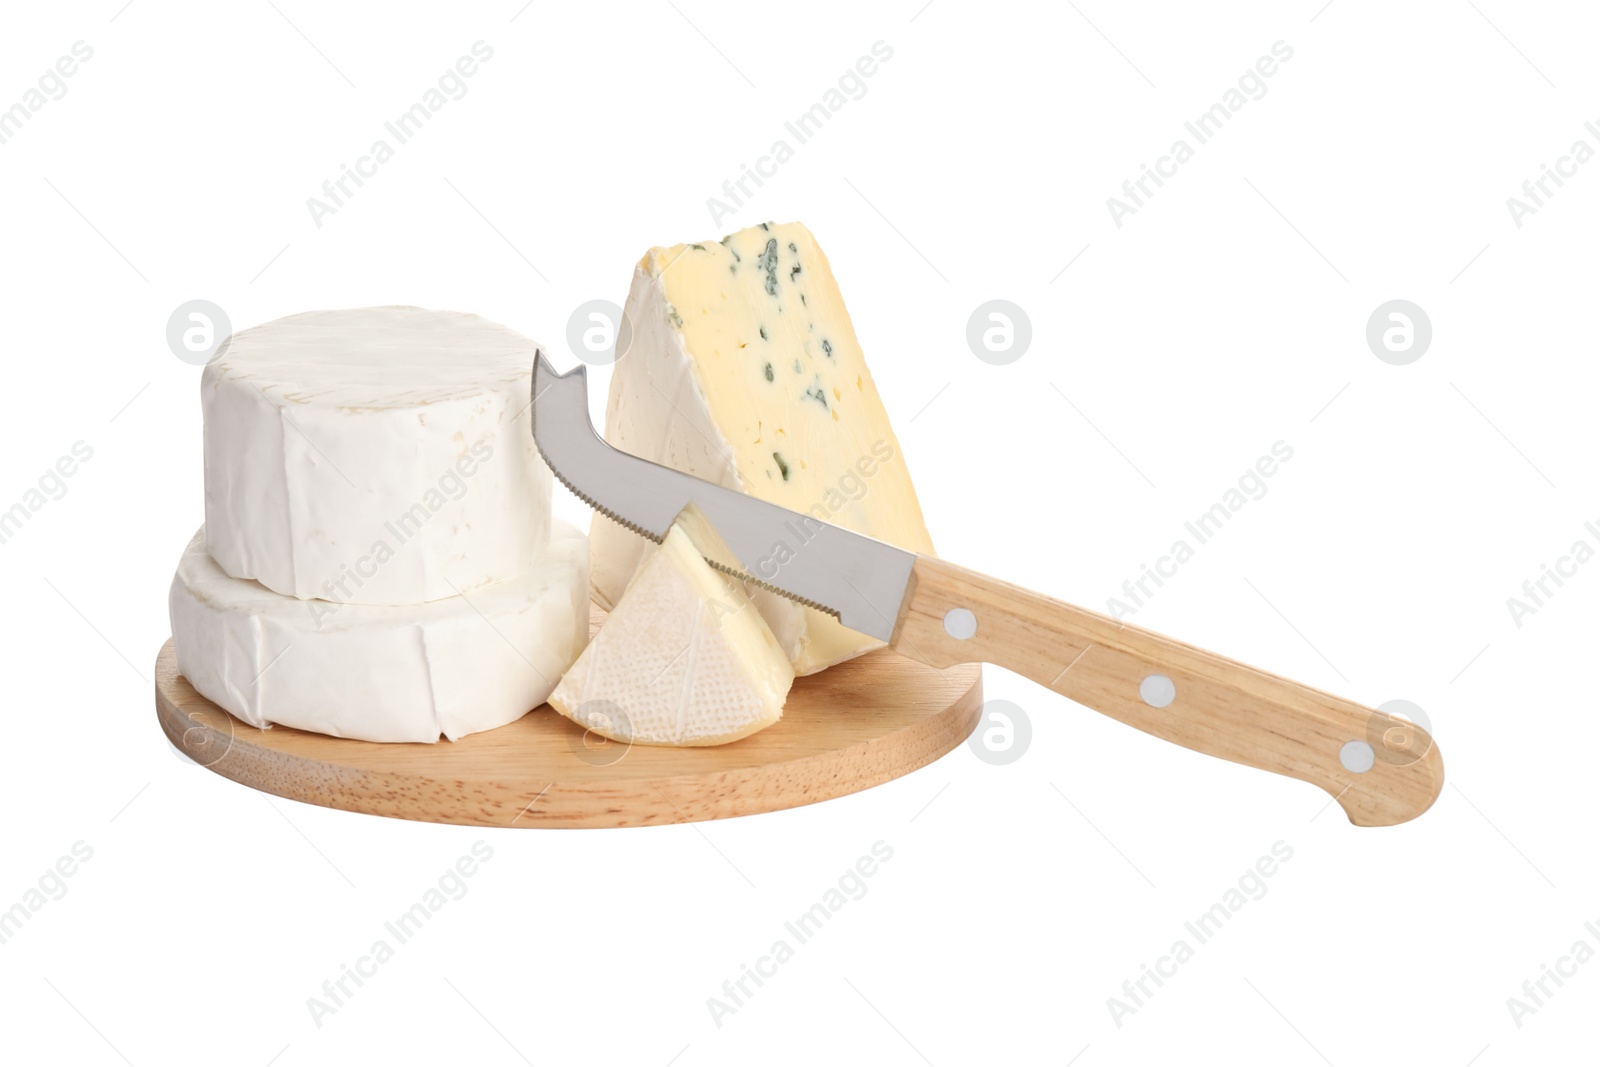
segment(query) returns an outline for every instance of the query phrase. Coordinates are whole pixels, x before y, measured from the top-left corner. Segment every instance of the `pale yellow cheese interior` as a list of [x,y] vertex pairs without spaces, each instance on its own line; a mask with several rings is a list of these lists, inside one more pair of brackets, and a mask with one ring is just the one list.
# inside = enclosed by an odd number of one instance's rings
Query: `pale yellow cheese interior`
[[932,548],[908,472],[825,255],[804,225],[789,223],[754,227],[731,235],[722,241],[652,249],[641,266],[661,280],[667,299],[682,321],[679,328],[715,423],[735,448],[736,466],[746,492],[918,552]]
[[[727,452],[740,489],[750,494],[914,551],[931,554],[933,548],[902,452],[877,391],[826,256],[804,225],[789,223],[754,227],[712,242],[653,249],[640,263],[640,271],[660,285],[666,319],[692,364],[696,389]],[[878,646],[878,642],[843,627],[834,617],[806,608],[794,609],[805,613],[801,646],[789,651],[802,675]]]

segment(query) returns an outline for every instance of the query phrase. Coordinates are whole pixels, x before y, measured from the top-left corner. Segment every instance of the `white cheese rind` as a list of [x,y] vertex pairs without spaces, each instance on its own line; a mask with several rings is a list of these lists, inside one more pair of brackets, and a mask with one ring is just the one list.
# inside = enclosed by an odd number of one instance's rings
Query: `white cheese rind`
[[475,315],[395,307],[313,312],[291,316],[238,333],[202,376],[205,449],[206,524],[213,557],[232,577],[253,578],[277,593],[345,604],[394,605],[430,602],[517,578],[535,564],[549,539],[551,475],[532,442],[529,407],[535,342]]
[[[791,223],[747,229],[716,242],[652,249],[636,267],[625,312],[633,340],[614,366],[607,410],[605,440],[625,451],[920,553],[933,551],[901,448],[877,392],[826,257],[804,225]],[[882,645],[841,625],[836,618],[764,590],[752,589],[753,601],[800,675],[809,674]],[[595,600],[610,607],[652,549],[650,543],[598,514],[590,529]],[[800,546],[774,546],[773,562]],[[748,569],[763,578],[758,561],[748,561]]]
[[777,721],[794,678],[793,667],[740,585],[709,566],[682,527],[674,526],[660,546],[654,549],[589,644],[549,698],[550,706],[590,731],[619,742],[689,747],[721,744],[741,739]]
[[199,693],[252,726],[275,724],[336,736],[379,742],[434,742],[442,735],[452,740],[510,723],[543,702],[586,643],[589,629],[587,541],[577,529],[556,520],[546,551],[521,577],[464,595],[411,606],[343,605],[284,597],[251,581],[228,576],[209,555],[204,527],[193,539],[180,560],[168,601],[178,668]]

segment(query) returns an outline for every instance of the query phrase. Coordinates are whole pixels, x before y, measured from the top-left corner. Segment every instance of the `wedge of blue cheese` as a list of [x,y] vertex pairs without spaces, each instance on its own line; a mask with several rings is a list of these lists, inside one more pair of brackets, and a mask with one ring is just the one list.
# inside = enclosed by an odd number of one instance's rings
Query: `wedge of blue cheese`
[[[626,310],[632,342],[615,363],[607,409],[606,440],[625,451],[911,550],[931,554],[932,546],[902,451],[873,381],[826,256],[804,225],[768,223],[712,241],[651,249],[636,266]],[[798,674],[809,674],[882,645],[830,616],[759,588],[751,590],[754,602]],[[590,535],[595,599],[612,607],[653,546],[598,514]],[[775,542],[768,556],[744,562],[749,572],[769,580],[803,544],[794,538]]]

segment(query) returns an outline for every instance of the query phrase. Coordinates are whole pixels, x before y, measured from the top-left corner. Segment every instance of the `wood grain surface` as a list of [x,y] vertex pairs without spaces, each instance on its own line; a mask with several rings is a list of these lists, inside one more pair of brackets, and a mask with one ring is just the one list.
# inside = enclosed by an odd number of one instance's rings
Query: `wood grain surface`
[[162,730],[178,749],[225,778],[278,796],[349,811],[429,822],[532,828],[607,828],[689,822],[761,813],[823,801],[881,784],[928,764],[964,742],[977,724],[982,700],[981,669],[972,664],[939,671],[884,649],[796,681],[780,722],[749,738],[724,746],[684,749],[621,745],[596,737],[544,705],[512,724],[461,739],[433,744],[382,744],[334,738],[278,726],[265,731],[242,723],[193,690],[178,670],[170,639],[156,661],[156,706]]

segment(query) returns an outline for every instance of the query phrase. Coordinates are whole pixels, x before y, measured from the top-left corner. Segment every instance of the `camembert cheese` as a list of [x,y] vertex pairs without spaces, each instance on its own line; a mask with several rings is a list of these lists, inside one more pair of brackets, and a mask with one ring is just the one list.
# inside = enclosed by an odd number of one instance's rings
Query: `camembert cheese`
[[334,736],[378,742],[436,742],[441,735],[451,739],[509,724],[543,702],[581,650],[589,632],[587,541],[580,531],[557,520],[549,544],[533,565],[515,578],[462,595],[409,606],[341,604],[281,596],[256,582],[227,575],[208,553],[207,529],[198,532],[182,556],[170,590],[170,618],[179,671],[198,692],[246,723],[263,728],[272,723]]
[[519,578],[537,563],[550,537],[551,474],[532,442],[529,406],[535,342],[478,316],[403,306],[302,313],[241,331],[201,376],[204,419],[206,526],[211,555],[228,575],[255,580],[277,593],[353,605],[396,605],[428,602]]
[[552,707],[588,730],[615,741],[653,745],[706,746],[739,740],[779,720],[795,671],[740,583],[711,567],[704,559],[711,530],[692,516],[672,526],[660,547],[654,547],[593,638],[549,698]]

